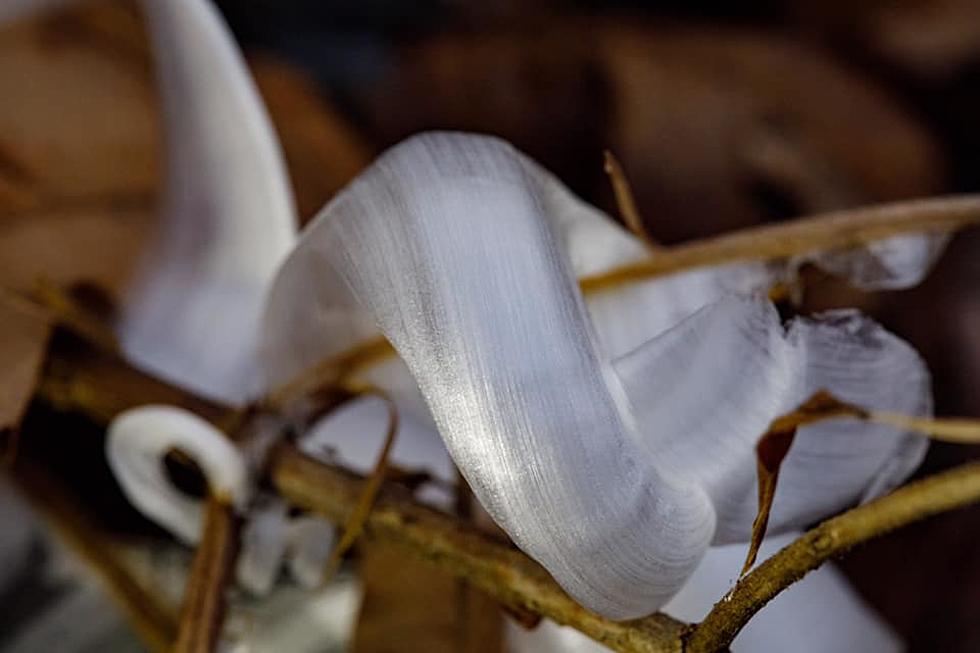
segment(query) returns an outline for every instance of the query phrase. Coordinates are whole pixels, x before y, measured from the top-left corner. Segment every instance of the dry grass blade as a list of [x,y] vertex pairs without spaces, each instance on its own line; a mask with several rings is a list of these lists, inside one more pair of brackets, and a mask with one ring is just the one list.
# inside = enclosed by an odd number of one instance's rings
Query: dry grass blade
[[385,440],[372,472],[366,480],[361,494],[352,513],[345,523],[342,536],[330,555],[324,575],[324,582],[328,581],[336,572],[344,556],[361,534],[384,480],[388,459],[398,431],[399,421],[397,409],[393,401],[385,393],[375,390],[373,392],[385,400],[389,410],[389,422]]
[[757,460],[759,507],[753,526],[749,550],[741,574],[745,574],[755,562],[758,550],[764,538],[781,465],[789,451],[798,428],[813,423],[833,418],[846,417],[891,426],[900,431],[909,431],[941,441],[960,444],[980,444],[980,420],[961,418],[930,418],[909,416],[892,413],[870,411],[843,401],[824,391],[818,391],[795,410],[774,420],[768,430],[760,439],[756,447]]
[[238,547],[239,520],[228,502],[219,497],[210,497],[207,503],[204,534],[195,556],[184,598],[176,644],[173,649],[175,653],[211,653],[217,649],[224,620],[227,586],[231,578]]
[[765,535],[782,463],[789,451],[799,427],[826,419],[845,416],[864,417],[866,412],[840,401],[825,391],[818,391],[793,411],[774,420],[766,432],[759,440],[756,447],[758,482],[758,513],[753,523],[749,549],[741,572],[742,576],[753,566]]
[[633,234],[642,240],[648,245],[653,248],[659,249],[659,247],[647,232],[644,223],[636,205],[631,186],[623,168],[618,160],[609,150],[604,150],[604,170],[610,179],[620,216],[625,224]]

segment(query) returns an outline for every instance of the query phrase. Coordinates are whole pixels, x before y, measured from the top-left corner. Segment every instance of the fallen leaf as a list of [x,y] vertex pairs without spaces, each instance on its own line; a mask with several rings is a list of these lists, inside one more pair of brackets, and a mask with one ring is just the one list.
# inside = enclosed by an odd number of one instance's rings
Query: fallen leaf
[[781,466],[790,449],[798,429],[803,426],[830,419],[846,417],[895,427],[896,432],[911,432],[940,441],[958,444],[980,444],[980,420],[967,418],[932,418],[911,416],[885,412],[873,412],[845,402],[824,391],[818,391],[792,412],[776,418],[758,442],[756,448],[758,480],[758,512],[753,524],[749,550],[741,572],[742,576],[754,565],[760,545],[764,539]]
[[758,494],[759,508],[753,524],[749,549],[741,572],[743,576],[753,565],[765,535],[782,463],[789,451],[799,427],[820,421],[844,416],[863,417],[867,415],[866,411],[840,401],[825,391],[819,391],[804,402],[794,411],[776,418],[758,442],[756,447],[758,482]]
[[120,20],[127,10],[122,3],[104,2],[82,8],[71,7],[33,19],[14,23],[0,30],[0,97],[0,179],[1,213],[90,202],[97,199],[151,197],[159,185],[156,97],[149,69],[137,53],[115,46],[119,39],[112,34],[124,34],[127,39],[144,39],[138,22]]

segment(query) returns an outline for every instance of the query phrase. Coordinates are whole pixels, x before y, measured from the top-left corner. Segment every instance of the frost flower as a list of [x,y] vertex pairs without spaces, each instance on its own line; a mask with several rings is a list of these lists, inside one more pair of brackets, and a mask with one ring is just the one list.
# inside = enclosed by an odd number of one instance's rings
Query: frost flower
[[[492,518],[582,604],[614,619],[637,617],[660,609],[691,579],[710,545],[747,541],[756,507],[754,445],[771,421],[822,388],[866,408],[925,416],[932,410],[928,372],[910,346],[853,310],[782,322],[764,293],[808,260],[870,288],[901,287],[919,281],[943,244],[928,237],[897,237],[858,252],[815,253],[778,264],[747,263],[705,268],[582,294],[577,279],[657,254],[573,195],[546,171],[499,139],[456,133],[423,134],[391,149],[332,201],[300,237],[276,141],[238,52],[214,10],[199,0],[145,0],[165,108],[168,150],[168,190],[162,227],[125,307],[120,335],[130,359],[185,387],[236,406],[295,377],[311,366],[388,339],[398,354],[363,365],[353,375],[386,391],[400,407],[402,428],[393,458],[453,478],[442,442]],[[252,495],[249,454],[229,445],[215,429],[172,408],[149,407],[121,415],[109,429],[108,458],[132,502],[188,543],[200,538],[200,507],[168,486],[162,466],[165,452],[175,446],[194,456],[212,484],[252,517],[244,537],[242,583],[267,589],[286,551],[312,553],[289,564],[309,579],[325,552],[307,532],[323,538],[323,530],[290,524],[280,501]],[[833,420],[801,429],[784,464],[769,531],[788,532],[893,488],[914,469],[926,449],[924,440],[880,426]],[[350,464],[364,469],[376,449],[362,440],[386,418],[381,402],[365,399],[327,418],[300,443],[309,452],[333,443]]]
[[[866,407],[912,414],[930,412],[929,376],[919,356],[906,344],[852,310],[782,324],[772,304],[758,293],[725,291],[722,278],[703,285],[674,325],[641,342],[645,315],[679,308],[665,297],[689,290],[697,276],[651,281],[621,293],[613,289],[587,303],[578,289],[575,266],[592,267],[607,244],[632,238],[575,199],[549,175],[499,139],[437,132],[416,137],[390,150],[325,208],[283,265],[271,293],[262,337],[265,362],[277,383],[305,365],[382,333],[394,345],[405,368],[365,374],[410,409],[422,402],[403,377],[410,372],[454,460],[489,513],[522,549],[543,564],[569,593],[586,606],[613,618],[634,618],[661,608],[692,574],[709,544],[747,541],[756,507],[754,444],[770,422],[821,388]],[[785,464],[770,523],[773,532],[797,528],[893,487],[917,466],[927,444],[916,436],[841,420],[803,428]],[[766,281],[773,271],[754,266],[740,269],[741,281]]]

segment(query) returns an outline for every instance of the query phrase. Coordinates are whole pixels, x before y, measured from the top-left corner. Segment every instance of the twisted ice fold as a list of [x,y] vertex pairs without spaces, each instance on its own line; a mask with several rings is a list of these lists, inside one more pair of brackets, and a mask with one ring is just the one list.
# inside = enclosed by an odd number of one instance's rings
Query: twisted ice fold
[[[781,324],[774,307],[759,292],[788,271],[754,264],[699,271],[582,297],[575,275],[595,272],[642,246],[604,217],[576,200],[546,172],[497,138],[437,132],[415,137],[391,149],[325,208],[305,232],[279,272],[269,298],[263,329],[264,363],[275,384],[311,363],[383,333],[401,357],[365,374],[413,412],[422,404],[404,371],[410,373],[453,458],[487,511],[521,548],[544,565],[571,595],[588,607],[613,618],[637,617],[660,608],[690,576],[709,544],[747,540],[756,507],[754,444],[771,421],[822,388],[865,407],[915,414],[930,412],[929,376],[920,358],[908,345],[852,310]],[[802,429],[785,464],[771,519],[772,533],[799,527],[893,487],[917,465],[927,445],[915,436],[838,420]]]

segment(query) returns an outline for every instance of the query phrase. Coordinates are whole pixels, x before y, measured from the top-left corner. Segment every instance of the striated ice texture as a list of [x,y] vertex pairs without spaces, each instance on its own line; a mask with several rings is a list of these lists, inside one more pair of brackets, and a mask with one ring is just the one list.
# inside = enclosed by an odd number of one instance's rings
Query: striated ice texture
[[[867,407],[924,415],[930,408],[928,373],[914,350],[864,317],[845,311],[782,325],[771,304],[759,295],[778,274],[761,264],[700,270],[582,298],[574,278],[644,254],[640,244],[569,194],[555,179],[500,140],[438,132],[416,137],[392,149],[324,209],[281,269],[269,299],[261,347],[272,380],[285,379],[317,360],[383,334],[395,345],[404,367],[391,360],[375,379],[403,405],[417,408],[421,394],[455,461],[487,510],[521,548],[543,564],[571,595],[590,608],[614,618],[636,617],[661,607],[689,578],[709,543],[746,540],[754,514],[755,442],[772,420],[822,388]],[[773,515],[774,531],[798,527],[891,487],[916,467],[926,446],[921,440],[885,429],[838,421],[804,428],[787,460]]]
[[125,353],[138,364],[167,379],[213,399],[239,404],[257,391],[260,378],[253,353],[259,317],[267,286],[295,239],[295,211],[277,141],[261,100],[231,35],[212,5],[200,0],[142,0],[151,38],[165,125],[166,161],[166,187],[159,227],[124,304],[120,334]]

